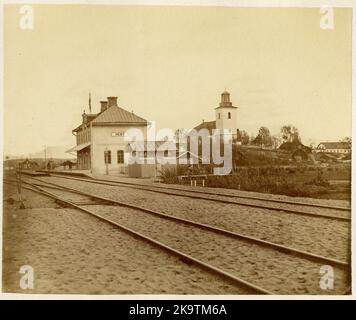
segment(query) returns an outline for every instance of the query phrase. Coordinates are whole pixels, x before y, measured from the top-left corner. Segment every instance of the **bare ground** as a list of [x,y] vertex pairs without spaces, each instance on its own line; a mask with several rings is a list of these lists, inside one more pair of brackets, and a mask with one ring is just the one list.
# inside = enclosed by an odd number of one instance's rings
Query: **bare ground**
[[286,213],[282,211],[275,211],[232,204],[225,204],[204,200],[187,198],[158,194],[153,192],[130,189],[123,187],[99,185],[83,182],[51,177],[43,179],[91,193],[141,206],[149,209],[215,226],[273,242],[289,246],[331,258],[348,261],[350,255],[349,251],[350,237],[350,223],[325,219]]
[[[23,191],[26,209],[20,210],[17,201],[12,204],[5,200],[10,197],[16,200],[15,189],[5,185],[4,195],[3,270],[3,292],[38,293],[104,294],[242,294],[251,293],[244,289],[232,285],[219,277],[206,272],[197,267],[185,263],[148,244],[76,210],[61,208],[51,200],[30,191]],[[19,271],[22,265],[31,265],[34,269],[34,290],[22,290],[19,285],[21,275]]]

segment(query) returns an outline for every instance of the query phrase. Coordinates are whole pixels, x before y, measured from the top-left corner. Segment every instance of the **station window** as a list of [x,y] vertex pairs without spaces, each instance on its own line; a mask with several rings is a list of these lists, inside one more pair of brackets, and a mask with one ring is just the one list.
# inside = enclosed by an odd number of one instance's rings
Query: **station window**
[[231,112],[228,112],[228,119],[231,119]]
[[164,157],[168,157],[169,155],[169,154],[168,150],[165,150],[164,153]]
[[111,152],[109,149],[108,151],[104,151],[104,162],[110,164],[111,164]]
[[220,113],[218,113],[218,119],[220,119]]
[[117,163],[119,164],[123,164],[124,162],[124,151],[122,150],[118,150],[117,153]]

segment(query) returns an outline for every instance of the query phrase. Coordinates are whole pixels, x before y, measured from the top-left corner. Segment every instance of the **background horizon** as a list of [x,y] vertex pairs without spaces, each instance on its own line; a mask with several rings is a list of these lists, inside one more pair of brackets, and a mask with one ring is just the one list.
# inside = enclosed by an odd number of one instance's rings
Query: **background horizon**
[[238,107],[238,128],[256,136],[260,126],[267,126],[274,135],[282,126],[292,124],[298,128],[304,145],[323,141],[337,141],[351,134],[351,50],[352,46],[351,33],[352,11],[346,8],[334,8],[334,30],[322,30],[319,25],[320,17],[319,8],[256,8],[129,6],[86,5],[34,5],[34,30],[21,30],[18,25],[20,5],[4,5],[4,155],[25,155],[40,152],[45,146],[74,146],[75,138],[70,131],[81,123],[81,115],[84,109],[88,112],[88,94],[90,90],[93,113],[100,111],[99,101],[109,96],[118,96],[118,105],[148,120],[156,121],[157,128],[192,128],[204,121],[216,120],[214,110],[220,101],[220,93],[226,89],[230,92],[232,104]]

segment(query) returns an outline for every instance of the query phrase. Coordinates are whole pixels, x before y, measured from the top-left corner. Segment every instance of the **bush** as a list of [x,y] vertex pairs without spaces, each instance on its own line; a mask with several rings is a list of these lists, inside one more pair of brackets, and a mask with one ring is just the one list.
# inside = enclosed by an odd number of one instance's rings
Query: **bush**
[[179,182],[177,174],[177,170],[174,168],[167,167],[169,168],[164,168],[160,171],[161,177],[164,183],[171,183],[169,184],[177,183]]
[[324,174],[322,170],[318,170],[317,176],[313,179],[310,181],[305,183],[305,185],[311,185],[323,187],[329,187],[330,185],[329,181],[328,180],[324,178]]
[[304,190],[303,186],[299,186],[286,177],[284,170],[278,167],[264,167],[262,168],[246,168],[243,170],[238,170],[235,174],[227,176],[208,176],[207,186],[212,187],[216,187],[238,189],[249,191],[280,194],[291,196],[299,196],[301,197],[310,196],[309,192]]
[[[193,174],[192,175],[207,173],[207,178],[206,185],[210,187],[235,189],[255,192],[259,192],[286,195],[296,197],[309,197],[327,194],[329,190],[329,183],[324,177],[323,171],[319,169],[315,178],[304,184],[295,182],[290,176],[291,170],[294,174],[295,170],[290,168],[286,169],[276,166],[272,167],[239,167],[234,174],[222,176],[212,175],[209,174],[212,168],[183,165],[174,168],[170,167],[161,169],[162,179],[164,183],[179,183],[178,176]],[[303,170],[309,170],[310,168],[303,168]],[[310,167],[314,170],[317,169]]]

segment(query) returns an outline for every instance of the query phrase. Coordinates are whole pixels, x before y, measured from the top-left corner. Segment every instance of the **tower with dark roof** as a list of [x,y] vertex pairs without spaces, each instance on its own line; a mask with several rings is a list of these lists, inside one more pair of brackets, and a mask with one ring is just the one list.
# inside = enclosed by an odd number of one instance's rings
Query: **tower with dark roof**
[[225,90],[221,95],[221,102],[220,102],[218,107],[215,108],[216,114],[216,129],[219,129],[222,135],[223,134],[225,129],[231,131],[231,134],[234,135],[236,134],[238,128],[237,121],[237,107],[233,106],[231,101],[230,100],[230,93]]

